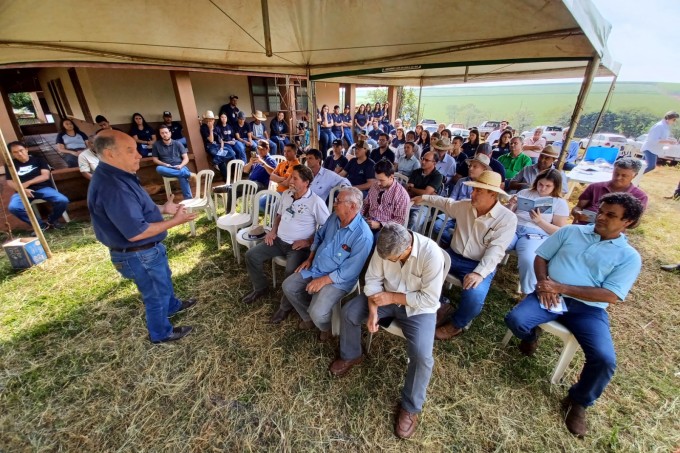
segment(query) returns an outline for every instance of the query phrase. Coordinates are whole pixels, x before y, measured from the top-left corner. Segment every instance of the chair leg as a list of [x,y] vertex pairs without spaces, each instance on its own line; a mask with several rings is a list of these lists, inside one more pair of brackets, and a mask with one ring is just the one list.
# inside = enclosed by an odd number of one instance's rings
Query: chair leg
[[62,217],[66,223],[68,223],[70,222],[70,218],[66,211],[64,211],[64,214],[63,212]]
[[232,231],[230,231],[230,233],[232,244],[233,253],[237,260],[237,264],[239,264],[240,266],[241,260],[239,246],[237,242],[236,241],[236,236],[235,238],[236,233]]
[[194,221],[189,221],[191,233],[192,236],[196,236],[196,232],[195,223]]
[[276,288],[276,270],[274,260],[272,260],[272,272],[273,288]]
[[366,354],[370,354],[371,347],[372,343],[373,335],[375,335],[371,332],[369,332],[369,335],[366,350]]
[[218,249],[220,248],[221,238],[221,232],[219,227],[217,227],[217,245]]
[[502,347],[506,347],[513,336],[512,330],[508,329],[501,343]]
[[573,358],[574,355],[579,346],[574,336],[572,335],[568,340],[564,342],[564,346],[561,353],[550,380],[551,384],[559,384],[565,372],[567,367]]

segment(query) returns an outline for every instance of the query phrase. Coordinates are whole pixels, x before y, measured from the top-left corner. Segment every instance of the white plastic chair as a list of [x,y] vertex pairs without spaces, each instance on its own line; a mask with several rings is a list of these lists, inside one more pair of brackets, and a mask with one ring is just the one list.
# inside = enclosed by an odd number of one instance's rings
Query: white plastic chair
[[[559,384],[579,345],[576,339],[569,330],[557,321],[552,321],[538,325],[543,331],[559,337],[563,343],[563,347],[550,379],[551,384]],[[506,347],[513,335],[512,331],[508,329],[502,341],[502,346]]]
[[287,264],[287,258],[284,256],[277,256],[272,259],[272,276],[273,288],[276,288],[277,281],[276,276],[276,265],[280,266],[285,268]]
[[336,197],[338,192],[341,188],[343,186],[339,185],[332,188],[329,193],[328,200],[328,210],[331,214],[332,213],[334,209],[334,201]]
[[[215,216],[215,208],[211,196],[211,190],[214,173],[212,170],[202,170],[197,174],[196,181],[196,188],[195,197],[190,199],[184,200],[179,203],[186,208],[188,212],[192,212],[194,210],[205,210],[207,215],[210,220]],[[191,220],[190,225],[192,237],[196,235],[195,222]]]
[[[332,307],[331,327],[331,331],[333,336],[339,336],[340,332],[341,320],[341,310],[342,300],[336,304]],[[360,285],[358,280],[357,282],[350,292],[343,298],[343,300],[356,292],[357,295],[361,294],[361,290]]]
[[[261,225],[268,231],[273,225],[281,195],[275,191],[265,190],[256,193],[255,197],[253,197],[253,207],[251,221],[251,226],[259,223],[259,211],[260,200],[264,198],[266,199],[264,209],[263,221]],[[237,244],[244,245],[248,250],[263,239],[251,240],[246,237],[250,230],[250,226],[238,230],[236,237]]]
[[[227,181],[224,183],[227,185],[233,185],[237,181],[242,180],[243,169],[245,164],[242,160],[238,159],[232,159],[227,165]],[[227,194],[225,193],[213,193],[215,210],[218,208],[218,196],[221,195],[222,203],[225,208],[225,213],[229,207],[226,206]]]
[[[242,180],[236,182],[232,187],[233,192],[230,212],[218,218],[216,222],[217,228],[217,246],[220,247],[221,243],[221,230],[228,231],[231,237],[233,252],[239,265],[240,263],[240,252],[236,238],[238,230],[251,225],[253,220],[254,200],[258,187],[255,182],[247,180]],[[239,199],[242,200],[242,212],[238,213],[236,210]],[[241,186],[242,195],[239,197],[236,196]]]
[[271,155],[270,157],[275,161],[277,166],[282,162],[285,162],[286,160],[285,156],[281,155]]
[[405,187],[407,185],[409,178],[409,177],[401,173],[397,172],[393,174],[395,175],[394,176],[395,180]]
[[178,177],[169,177],[163,176],[163,181],[166,194],[166,197],[169,198],[169,197],[172,193],[171,182],[174,181],[178,181]]
[[640,159],[642,166],[640,170],[637,175],[636,175],[632,181],[632,183],[635,187],[639,187],[639,185],[644,174],[644,172],[647,166],[647,164],[645,160]]
[[436,238],[433,237],[434,225],[437,218],[440,214],[444,214],[444,226],[449,219],[449,216],[441,209],[435,207],[427,202],[423,202],[417,207],[420,208],[424,207],[428,209],[419,209],[418,213],[415,220],[415,226],[417,227],[412,230],[433,240],[438,244],[445,228],[441,229]]

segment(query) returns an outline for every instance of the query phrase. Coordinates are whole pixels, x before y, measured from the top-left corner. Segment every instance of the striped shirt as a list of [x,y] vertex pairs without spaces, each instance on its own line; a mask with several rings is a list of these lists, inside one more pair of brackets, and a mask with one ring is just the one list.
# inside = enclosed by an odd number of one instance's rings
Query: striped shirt
[[372,185],[369,191],[363,207],[363,215],[371,220],[379,222],[382,224],[392,221],[403,225],[408,214],[410,198],[405,188],[395,180],[389,188],[382,190],[377,181]]

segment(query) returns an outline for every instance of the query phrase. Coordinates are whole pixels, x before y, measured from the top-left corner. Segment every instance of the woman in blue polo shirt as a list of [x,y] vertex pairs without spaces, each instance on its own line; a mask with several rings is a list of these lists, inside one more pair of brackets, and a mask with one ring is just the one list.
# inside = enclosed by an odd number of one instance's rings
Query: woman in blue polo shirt
[[384,115],[381,106],[380,102],[376,102],[373,108],[373,111],[372,116],[374,119],[378,119],[379,123],[381,121]]
[[320,139],[319,137],[320,150],[325,158],[328,150],[331,146],[331,144],[334,139],[333,133],[332,132],[333,120],[330,114],[328,105],[324,104],[322,107],[319,117],[318,122],[320,126]]
[[134,113],[132,116],[132,120],[129,135],[132,136],[137,144],[137,150],[143,158],[151,155],[152,148],[153,144],[156,140],[156,136],[153,129],[151,127],[140,113]]
[[366,134],[366,128],[368,120],[366,113],[366,108],[364,104],[361,104],[357,112],[354,116],[354,131],[357,137],[361,134]]

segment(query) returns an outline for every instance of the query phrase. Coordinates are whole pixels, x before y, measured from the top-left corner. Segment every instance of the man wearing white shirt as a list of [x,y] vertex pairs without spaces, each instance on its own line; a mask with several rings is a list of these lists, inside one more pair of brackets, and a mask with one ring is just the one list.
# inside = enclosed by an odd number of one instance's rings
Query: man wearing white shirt
[[411,233],[404,226],[394,223],[386,223],[379,235],[376,248],[368,267],[364,292],[350,301],[342,308],[340,342],[340,356],[330,366],[330,372],[336,376],[343,376],[363,360],[361,344],[361,324],[366,321],[369,332],[377,332],[380,318],[395,318],[406,337],[409,360],[395,432],[401,438],[410,438],[418,425],[418,415],[422,410],[434,362],[432,355],[436,322],[436,313],[440,305],[439,300],[444,279],[444,258],[441,250],[433,240],[416,233]]
[[[254,290],[243,298],[242,302],[251,304],[268,292],[268,282],[263,271],[263,264],[278,256],[284,256],[287,261],[285,272],[286,276],[290,275],[309,256],[310,248],[317,228],[325,223],[329,215],[328,209],[325,202],[318,197],[309,187],[313,179],[312,171],[305,166],[297,165],[293,170],[290,180],[290,188],[283,193],[272,229],[266,235],[263,242],[250,249],[246,254],[246,263],[249,276]],[[284,296],[281,301],[280,308],[269,321],[277,324],[285,319],[293,308]]]
[[671,128],[676,122],[680,116],[676,111],[668,111],[662,120],[655,124],[650,130],[645,141],[641,147],[647,165],[644,171],[644,174],[655,169],[658,155],[663,149],[663,145],[673,144],[677,144],[677,140],[671,136]]
[[337,186],[351,186],[349,180],[330,170],[322,166],[322,155],[320,151],[316,149],[311,149],[306,152],[306,166],[312,171],[313,176],[313,180],[310,186],[311,191],[318,195],[322,200],[327,201],[330,191]]
[[508,121],[503,119],[500,123],[500,125],[499,129],[497,129],[491,132],[485,141],[485,143],[488,143],[489,145],[493,145],[496,140],[497,142],[500,138],[501,133],[506,129],[508,125]]

